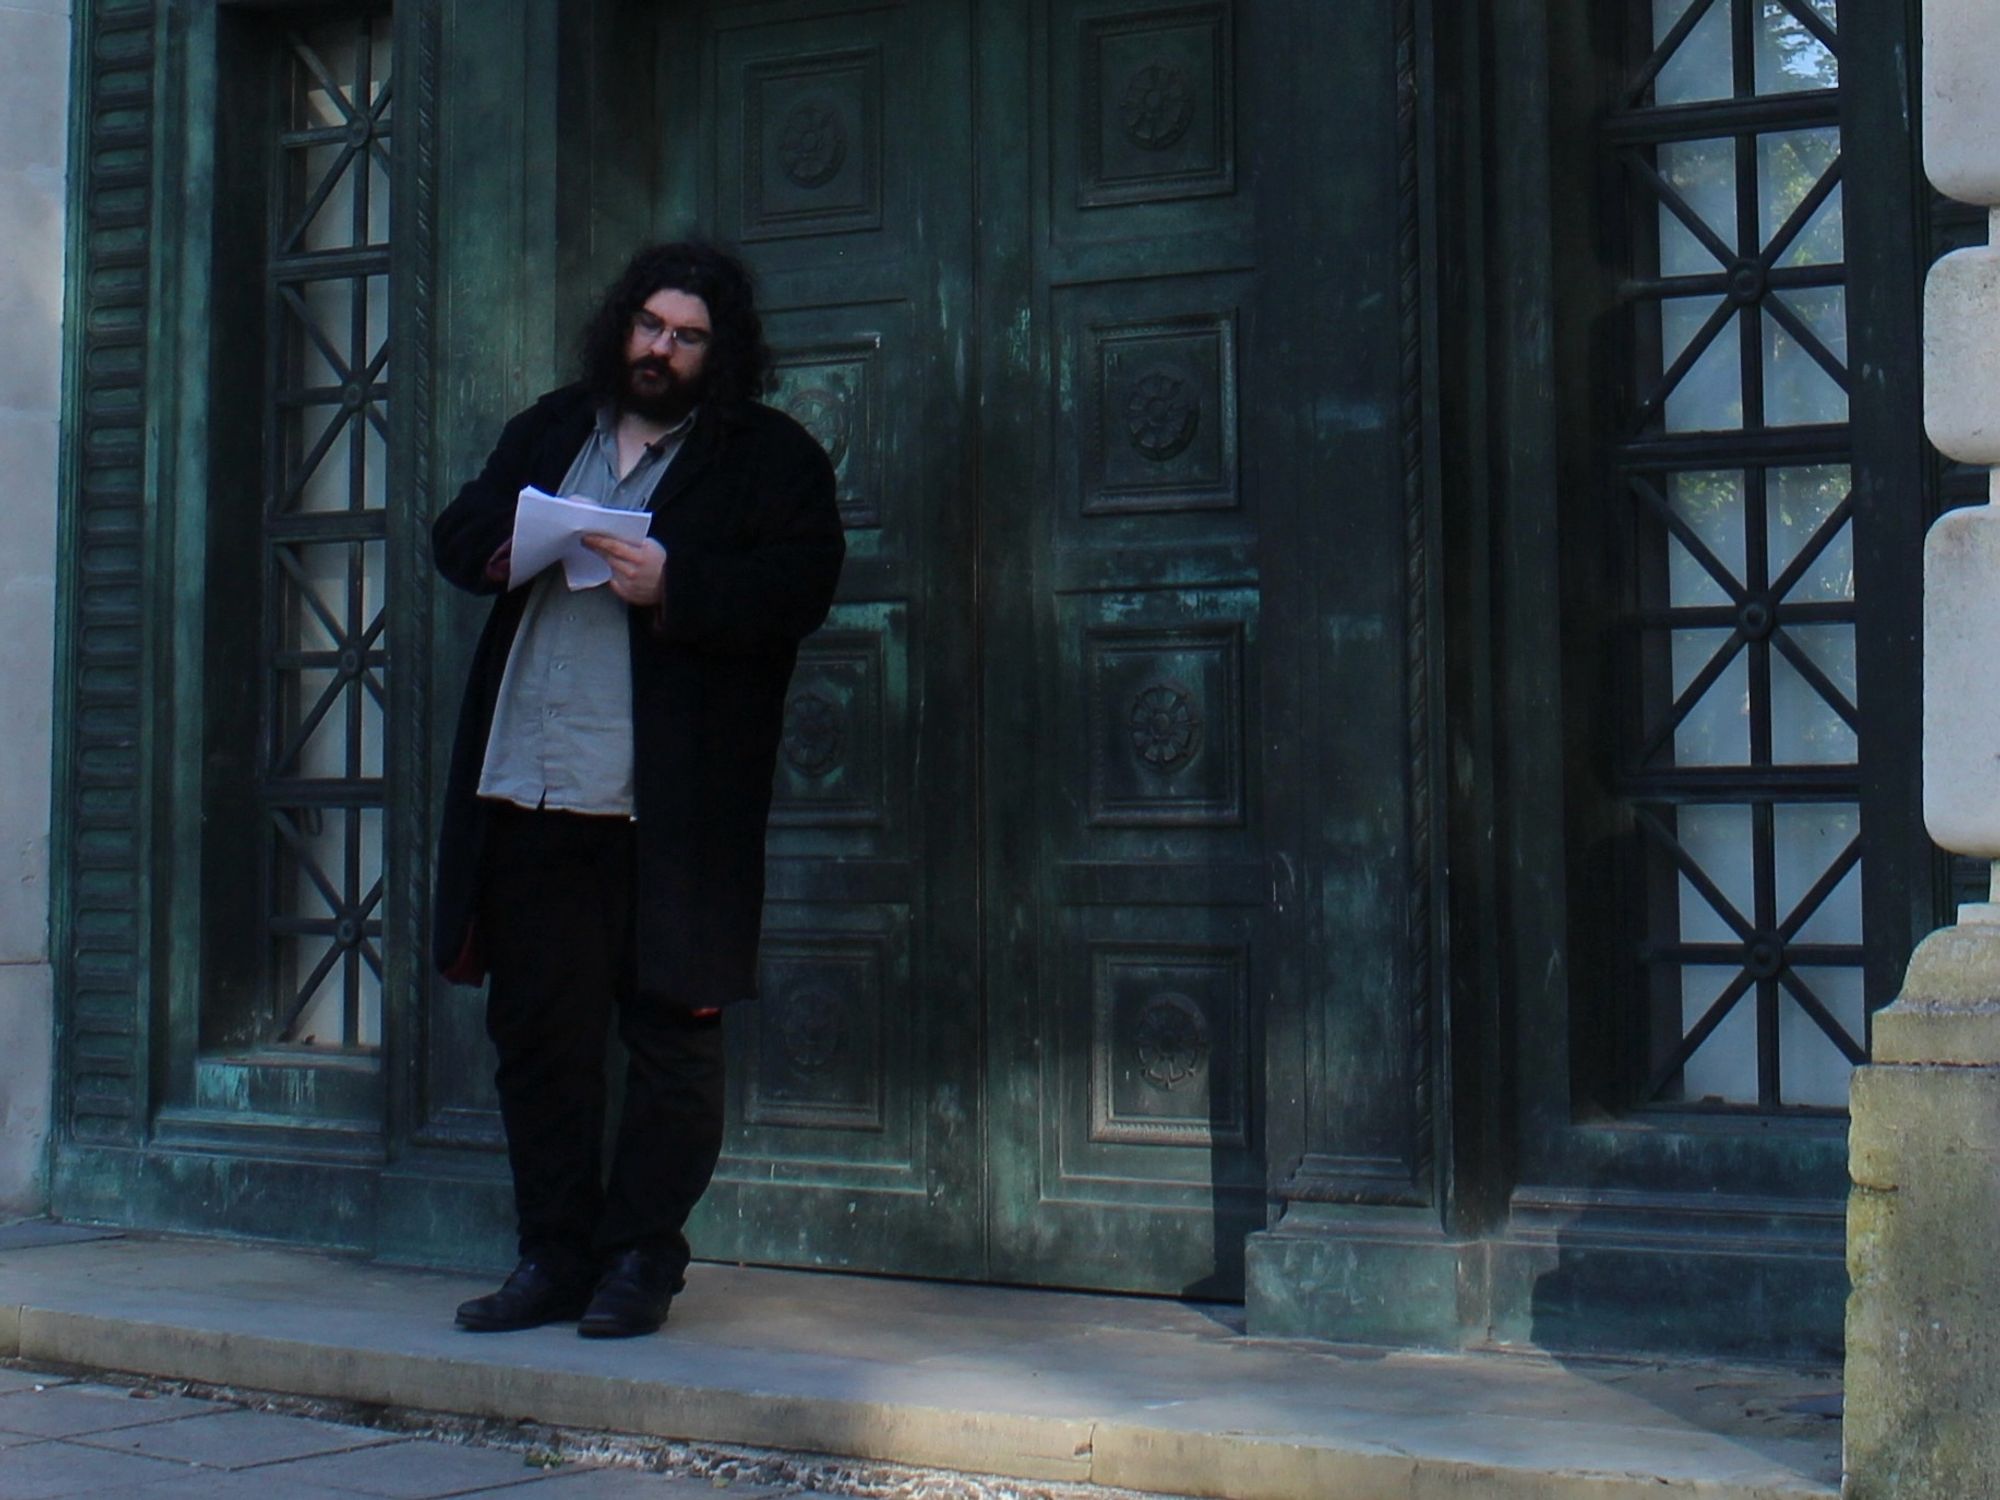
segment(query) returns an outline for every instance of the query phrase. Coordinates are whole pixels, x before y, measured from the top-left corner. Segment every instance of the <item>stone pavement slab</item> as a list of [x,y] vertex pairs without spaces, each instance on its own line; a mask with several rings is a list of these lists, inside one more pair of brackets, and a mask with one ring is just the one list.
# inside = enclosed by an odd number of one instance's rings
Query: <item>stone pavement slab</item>
[[391,1442],[395,1438],[377,1431],[264,1412],[226,1409],[169,1423],[93,1434],[86,1440],[91,1446],[219,1469],[233,1470]]
[[56,1497],[87,1496],[100,1500],[104,1496],[142,1490],[156,1482],[185,1477],[186,1466],[128,1454],[113,1453],[63,1442],[46,1440],[0,1451],[0,1500],[52,1500]]
[[[813,1500],[801,1490],[603,1466],[576,1458],[547,1469],[546,1450],[467,1443],[416,1438],[279,1411],[248,1410],[228,1403],[161,1400],[166,1419],[140,1427],[90,1431],[67,1439],[10,1433],[0,1450],[0,1500],[36,1500],[117,1494],[140,1500],[457,1500],[472,1496],[539,1495],[544,1500],[757,1500]],[[54,1375],[11,1371],[54,1390],[75,1383]]]
[[785,1449],[1039,1480],[1246,1500],[1299,1496],[1591,1500],[1689,1496],[1709,1500],[1793,1500],[1837,1494],[1839,1425],[1821,1414],[1838,1385],[1824,1375],[1484,1354],[1440,1356],[1245,1339],[1231,1310],[1162,1301],[698,1265],[663,1334],[626,1342],[584,1341],[561,1325],[509,1335],[466,1335],[451,1326],[454,1305],[491,1281],[261,1246],[135,1236],[0,1255],[0,1355],[322,1397],[699,1442]]
[[620,1468],[593,1467],[559,1471],[523,1486],[473,1492],[457,1500],[770,1500],[782,1494],[788,1500],[818,1500],[810,1492],[747,1486],[719,1487],[702,1478],[659,1474]]
[[[282,1470],[253,1469],[235,1473],[190,1466],[182,1468],[176,1478],[151,1482],[117,1500],[357,1500],[353,1492],[293,1483],[283,1477]],[[10,1500],[12,1492],[6,1488],[4,1475],[0,1475],[0,1500]]]
[[41,1391],[28,1390],[0,1396],[0,1429],[44,1438],[73,1436],[171,1421],[177,1418],[225,1410],[220,1404],[169,1396],[149,1397],[116,1387],[69,1383]]
[[480,1490],[494,1492],[531,1483],[542,1477],[542,1471],[526,1464],[520,1452],[418,1440],[407,1440],[298,1460],[283,1466],[286,1482],[300,1481],[393,1500],[420,1500],[439,1495],[458,1495]]

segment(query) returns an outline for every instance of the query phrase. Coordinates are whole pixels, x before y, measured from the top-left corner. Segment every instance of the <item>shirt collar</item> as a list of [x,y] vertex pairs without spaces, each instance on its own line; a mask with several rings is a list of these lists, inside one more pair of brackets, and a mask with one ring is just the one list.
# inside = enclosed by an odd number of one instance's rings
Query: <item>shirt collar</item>
[[[649,455],[657,454],[669,441],[677,441],[685,437],[693,425],[700,410],[698,406],[646,447]],[[619,413],[613,405],[605,404],[597,409],[596,430],[600,438],[610,443],[615,440]]]

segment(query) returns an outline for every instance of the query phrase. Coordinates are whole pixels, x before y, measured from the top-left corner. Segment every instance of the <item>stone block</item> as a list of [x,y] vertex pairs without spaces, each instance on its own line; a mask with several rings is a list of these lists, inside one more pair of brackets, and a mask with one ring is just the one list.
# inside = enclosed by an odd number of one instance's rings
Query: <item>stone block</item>
[[63,11],[26,9],[14,0],[0,9],[0,55],[9,59],[8,87],[0,92],[0,141],[6,142],[6,159],[11,166],[51,168],[60,174],[66,155],[70,25]]
[[[1992,504],[1949,511],[1931,526],[1924,547],[1924,816],[1931,837],[1947,850],[1989,859],[2000,858],[2000,697],[1990,690],[1993,654],[2000,637],[2000,507]],[[1999,369],[1981,396],[1988,401],[2000,395]],[[1996,333],[1988,358],[2000,359],[2000,330]]]
[[0,412],[53,415],[60,408],[62,325],[65,289],[64,182],[60,167],[18,167],[9,159],[0,168],[0,244],[7,245],[7,254],[0,258]]
[[50,966],[43,964],[0,964],[0,1218],[41,1211],[45,1203],[47,1146],[52,1116],[53,985]]
[[1984,466],[2000,465],[2000,249],[1981,246],[1956,251],[1936,261],[1924,284],[1924,341],[1925,425],[1933,443],[1943,452],[1963,462]]
[[1993,1276],[1992,1247],[2000,1241],[2000,1069],[1878,1064],[1858,1070],[1853,1082],[1848,1254],[1853,1289],[1848,1308],[1844,1450],[1848,1500],[1957,1500],[2000,1492],[2000,1285]]
[[0,683],[4,683],[5,717],[0,723],[0,963],[42,961],[48,956],[48,875],[55,590],[57,429],[56,416],[28,417],[0,412],[0,470],[12,487],[9,502],[0,508]]
[[[1898,1000],[1874,1017],[1871,1052],[1874,1062],[2000,1067],[2000,921],[1975,920],[1931,933],[1913,953]],[[1993,910],[1984,905],[1961,909],[1983,913]]]
[[1246,1315],[1251,1335],[1266,1338],[1309,1338],[1439,1349],[1460,1347],[1483,1333],[1485,1246],[1416,1232],[1407,1237],[1342,1235],[1339,1216],[1309,1204],[1292,1206],[1283,1227],[1250,1235],[1246,1248]]
[[1993,145],[2000,137],[2000,26],[1996,26],[1991,0],[1924,0],[1922,27],[1923,82],[1921,112],[1926,173],[1941,192],[1963,201],[1987,205],[2000,204],[2000,153]]

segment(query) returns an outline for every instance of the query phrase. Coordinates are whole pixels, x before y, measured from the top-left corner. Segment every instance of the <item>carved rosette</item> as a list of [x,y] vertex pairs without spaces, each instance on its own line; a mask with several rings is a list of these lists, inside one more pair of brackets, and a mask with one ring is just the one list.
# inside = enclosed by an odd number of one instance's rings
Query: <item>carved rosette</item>
[[1195,382],[1186,372],[1171,366],[1156,366],[1143,372],[1131,383],[1125,405],[1127,431],[1132,446],[1149,461],[1166,462],[1184,452],[1191,443],[1199,426],[1200,408]]
[[1164,151],[1178,143],[1189,129],[1194,115],[1194,94],[1189,78],[1179,67],[1156,62],[1139,69],[1131,76],[1120,106],[1120,116],[1129,140],[1143,150]]
[[844,747],[845,733],[844,716],[839,705],[811,690],[794,693],[787,705],[781,748],[787,762],[802,775],[816,778],[826,775],[839,763]]
[[800,389],[790,395],[783,408],[808,431],[827,453],[834,467],[838,469],[847,455],[852,435],[852,415],[850,397],[844,389],[828,385],[818,385]]
[[822,100],[806,100],[795,106],[786,119],[780,143],[780,158],[787,176],[801,188],[812,189],[826,186],[840,171],[847,157],[847,132],[839,111],[834,105]]
[[1185,995],[1165,991],[1149,999],[1139,1019],[1134,1040],[1142,1080],[1158,1091],[1169,1092],[1206,1069],[1210,1048],[1208,1021],[1198,1005]]
[[808,1074],[820,1072],[833,1061],[845,1045],[848,1028],[846,1009],[839,995],[825,988],[804,988],[789,995],[783,1007],[779,1024],[779,1039],[785,1057],[795,1069]]
[[1150,684],[1135,697],[1130,714],[1130,734],[1135,753],[1148,766],[1161,771],[1175,771],[1190,762],[1199,750],[1202,722],[1192,693],[1179,683],[1164,680]]

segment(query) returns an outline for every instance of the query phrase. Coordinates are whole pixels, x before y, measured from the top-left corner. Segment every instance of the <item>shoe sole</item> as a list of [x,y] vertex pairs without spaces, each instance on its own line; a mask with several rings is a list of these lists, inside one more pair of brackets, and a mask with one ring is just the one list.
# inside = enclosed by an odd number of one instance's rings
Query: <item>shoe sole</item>
[[592,1323],[580,1320],[577,1331],[580,1337],[596,1339],[607,1339],[639,1337],[654,1333],[664,1326],[665,1318],[657,1322],[636,1325],[623,1323]]
[[455,1325],[461,1331],[480,1333],[520,1331],[552,1324],[578,1321],[584,1311],[581,1306],[572,1310],[561,1310],[531,1321],[507,1320],[469,1319],[461,1314],[455,1317]]

